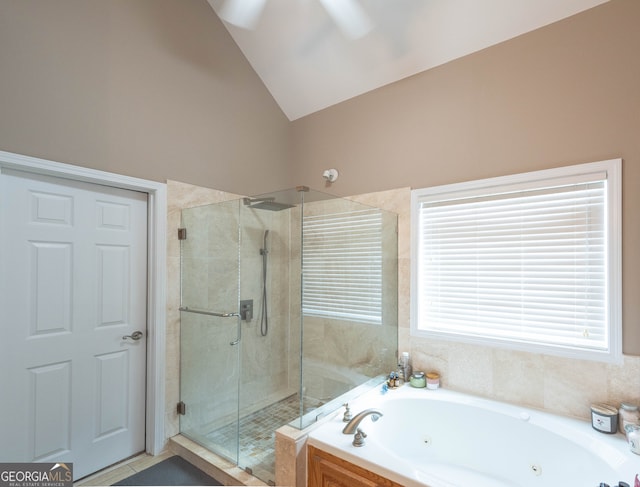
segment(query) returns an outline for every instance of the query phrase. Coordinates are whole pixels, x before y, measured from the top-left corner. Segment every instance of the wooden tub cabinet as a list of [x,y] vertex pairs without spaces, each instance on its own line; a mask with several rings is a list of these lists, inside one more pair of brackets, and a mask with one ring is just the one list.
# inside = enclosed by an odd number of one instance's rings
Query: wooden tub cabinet
[[308,445],[308,482],[307,487],[403,487],[402,485],[381,476],[310,445]]

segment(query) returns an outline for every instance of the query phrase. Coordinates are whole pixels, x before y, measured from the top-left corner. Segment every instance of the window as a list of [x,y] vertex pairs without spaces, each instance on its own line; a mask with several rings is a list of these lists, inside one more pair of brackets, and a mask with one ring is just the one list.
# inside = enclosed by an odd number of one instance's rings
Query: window
[[621,360],[620,279],[620,205],[620,159],[413,191],[412,196],[412,272],[412,331],[414,335],[430,336],[603,361]]
[[382,212],[376,208],[319,215],[305,215],[303,219],[303,315],[316,316],[378,324],[382,323]]

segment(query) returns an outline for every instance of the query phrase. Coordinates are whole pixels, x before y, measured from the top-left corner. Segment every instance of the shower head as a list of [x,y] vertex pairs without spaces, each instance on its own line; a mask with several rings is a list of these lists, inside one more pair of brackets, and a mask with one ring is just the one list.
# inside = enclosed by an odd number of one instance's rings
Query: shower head
[[287,203],[281,203],[274,201],[264,201],[256,204],[252,204],[250,208],[262,209],[272,211],[280,211],[286,209],[290,209],[296,205],[285,204]]
[[268,198],[243,198],[244,204],[249,207],[255,209],[262,209],[272,211],[280,211],[286,209],[293,208],[295,205],[284,203],[277,202],[272,196]]

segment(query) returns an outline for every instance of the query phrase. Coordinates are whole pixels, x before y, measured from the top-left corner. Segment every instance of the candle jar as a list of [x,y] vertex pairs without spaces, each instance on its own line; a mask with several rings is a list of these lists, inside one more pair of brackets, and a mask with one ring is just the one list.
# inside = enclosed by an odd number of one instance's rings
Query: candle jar
[[428,389],[438,389],[440,385],[440,375],[435,372],[431,372],[426,374],[426,385]]
[[416,371],[411,375],[410,380],[410,385],[413,387],[420,388],[424,388],[426,384],[426,380],[424,372],[418,371]]
[[618,410],[614,407],[604,404],[595,404],[591,406],[592,427],[598,431],[609,434],[613,434],[617,432],[618,428]]

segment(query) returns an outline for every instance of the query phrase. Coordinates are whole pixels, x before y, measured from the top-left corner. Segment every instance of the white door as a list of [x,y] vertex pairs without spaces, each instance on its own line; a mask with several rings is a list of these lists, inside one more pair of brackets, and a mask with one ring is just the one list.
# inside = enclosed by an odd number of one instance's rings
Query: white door
[[[145,449],[145,401],[147,262],[147,194],[88,183],[3,169],[0,178],[0,432],[0,462],[73,462],[74,478],[80,478]],[[141,339],[123,338],[142,331]]]

